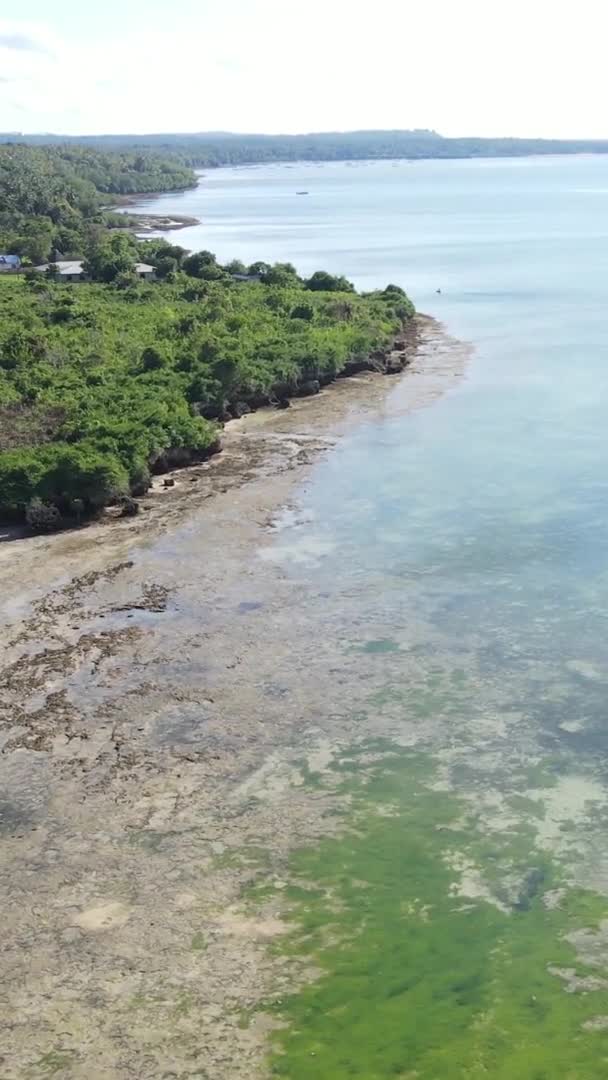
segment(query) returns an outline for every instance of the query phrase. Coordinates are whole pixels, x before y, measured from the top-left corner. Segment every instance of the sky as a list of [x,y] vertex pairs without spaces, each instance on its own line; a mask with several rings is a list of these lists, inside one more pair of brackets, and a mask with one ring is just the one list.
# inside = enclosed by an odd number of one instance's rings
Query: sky
[[605,80],[605,46],[608,12],[605,0],[447,0],[105,0],[27,0],[19,17],[14,0],[0,0],[0,131],[82,133],[131,133],[222,130],[279,133],[383,128],[431,128],[448,135],[608,138]]

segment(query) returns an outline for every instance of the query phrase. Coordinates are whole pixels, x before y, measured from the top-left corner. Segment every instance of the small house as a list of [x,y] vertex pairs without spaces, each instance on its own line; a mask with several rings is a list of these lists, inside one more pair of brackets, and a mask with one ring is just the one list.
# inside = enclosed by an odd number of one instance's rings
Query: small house
[[11,254],[0,254],[0,272],[19,270],[21,267],[21,261],[19,256]]
[[156,268],[151,265],[143,263],[136,263],[134,267],[134,271],[141,280],[154,280],[156,276]]
[[60,260],[54,263],[47,263],[33,267],[34,270],[40,273],[45,273],[51,268],[55,268],[56,279],[67,282],[75,282],[87,280],[87,276],[83,268],[83,260]]
[[[36,272],[45,273],[54,266],[57,280],[68,282],[80,282],[90,280],[84,269],[83,260],[59,260],[54,263],[46,263],[33,268]],[[136,263],[133,268],[133,272],[142,280],[154,280],[156,275],[156,267],[143,263]]]

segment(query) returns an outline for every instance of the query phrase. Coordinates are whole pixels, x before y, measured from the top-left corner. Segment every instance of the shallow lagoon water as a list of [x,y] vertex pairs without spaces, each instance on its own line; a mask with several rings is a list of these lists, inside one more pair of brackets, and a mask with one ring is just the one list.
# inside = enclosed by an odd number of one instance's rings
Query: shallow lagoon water
[[[608,384],[608,162],[600,157],[457,162],[376,163],[258,167],[209,173],[195,193],[163,197],[145,208],[201,215],[204,224],[176,235],[178,243],[215,250],[220,258],[290,260],[304,273],[321,267],[347,274],[362,289],[395,282],[405,287],[416,303],[475,349],[466,377],[430,408],[364,425],[347,435],[314,469],[310,482],[300,494],[298,520],[277,535],[273,556],[285,572],[332,597],[347,598],[340,622],[344,650],[361,649],[383,666],[385,690],[369,699],[369,718],[384,714],[405,738],[411,722],[429,726],[428,748],[451,796],[476,811],[463,844],[494,901],[509,875],[525,880],[547,858],[546,875],[597,891],[587,913],[590,926],[601,920],[608,881],[608,847],[603,838],[608,714],[608,479],[606,475]],[[447,1042],[462,1037],[457,1073],[426,1047],[403,1057],[406,1027],[390,1027],[397,1048],[361,1069],[312,1048],[327,1001],[324,980],[292,1006],[293,1034],[283,1037],[282,1075],[310,1076],[299,1055],[319,1052],[326,1076],[402,1076],[493,1075],[588,1077],[601,1074],[600,1026],[584,1028],[580,995],[565,992],[558,976],[546,976],[552,953],[560,967],[570,900],[559,915],[551,915],[540,890],[528,912],[498,913],[484,895],[471,898],[483,941],[512,936],[522,948],[512,921],[533,918],[539,947],[518,970],[517,986],[503,971],[490,995],[455,985],[468,1020],[459,1028],[450,998]],[[506,860],[498,885],[495,861],[474,842],[476,828],[524,836],[528,846],[516,869]],[[410,887],[440,912],[450,894],[429,820],[425,836],[433,852],[433,883],[424,876],[427,856],[412,858],[422,877]],[[433,956],[404,958],[432,981],[438,970],[464,964],[465,954],[443,949],[441,925],[428,944]],[[549,978],[552,1018],[526,1024],[525,982]],[[308,876],[319,880],[320,910],[337,883],[326,881],[324,851],[302,856]],[[482,1023],[508,1036],[480,1065],[472,1050]],[[368,1001],[374,985],[364,974],[343,983],[344,1009]],[[564,1023],[583,1043],[559,1060],[545,1046]],[[368,891],[379,898],[394,886],[392,857],[387,856],[384,879],[369,859]],[[383,823],[388,847],[410,844],[406,811]],[[366,934],[359,929],[343,952],[326,954],[335,977],[345,961],[352,962]],[[405,980],[396,998],[403,1013],[418,1006]],[[485,931],[498,918],[509,920],[509,929]],[[521,1039],[521,1058],[508,1058],[515,1038]],[[493,993],[511,1008],[501,1017]],[[346,1045],[356,1019],[337,1038]],[[305,927],[307,903],[299,913]]]
[[[587,718],[577,742],[603,743],[603,698],[608,610],[608,478],[606,474],[608,382],[608,214],[608,162],[599,157],[484,161],[332,164],[225,169],[207,174],[196,191],[146,205],[201,215],[202,224],[175,237],[186,245],[211,248],[222,258],[291,259],[304,274],[320,266],[347,274],[363,289],[394,281],[407,288],[419,308],[443,320],[449,331],[471,342],[475,349],[466,380],[431,408],[364,427],[345,440],[318,466],[305,498],[301,550],[320,551],[314,571],[306,557],[306,573],[341,584],[372,577],[374,596],[385,587],[385,603],[399,616],[405,607],[428,620],[448,647],[471,648],[481,669],[499,668],[507,700],[527,707],[553,731],[555,719],[543,705],[543,679],[526,688],[523,670],[533,663],[545,665],[567,688],[567,711]],[[594,679],[580,674],[586,664],[597,671]]]

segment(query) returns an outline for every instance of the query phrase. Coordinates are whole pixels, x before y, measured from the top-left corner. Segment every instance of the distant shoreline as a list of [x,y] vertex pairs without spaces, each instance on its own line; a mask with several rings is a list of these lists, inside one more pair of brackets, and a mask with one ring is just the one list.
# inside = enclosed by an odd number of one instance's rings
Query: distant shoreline
[[172,196],[183,195],[187,189],[177,189],[173,191],[138,193],[119,196],[114,204],[108,205],[105,209],[111,212],[122,214],[131,219],[124,226],[114,225],[112,228],[130,230],[138,232],[166,231],[177,230],[200,224],[200,219],[192,216],[173,213],[165,214],[156,213],[130,212],[129,207],[135,205],[154,200],[162,196]]
[[294,134],[278,134],[215,132],[84,135],[74,136],[12,133],[9,141],[37,146],[78,145],[114,152],[147,151],[161,153],[167,157],[178,156],[188,161],[190,169],[286,162],[368,160],[456,160],[559,155],[608,154],[608,139],[504,137],[445,137],[436,131],[428,129],[372,129],[335,132],[317,132]]
[[[382,155],[353,157],[315,157],[251,159],[238,162],[230,161],[194,166],[197,179],[197,184],[188,189],[142,193],[120,196],[120,201],[107,209],[128,215],[130,205],[137,205],[163,197],[182,196],[200,186],[201,182],[208,173],[224,170],[248,170],[267,167],[286,167],[330,165],[344,165],[361,166],[379,163],[390,164],[402,163],[411,165],[433,161],[446,163],[483,161],[546,160],[553,158],[567,158],[608,157],[608,142],[605,149],[557,149],[553,151],[534,149],[524,152],[515,152],[499,154],[488,154],[408,156],[403,154],[392,157]],[[125,230],[130,229],[138,233],[177,231],[202,224],[202,218],[174,213],[163,214],[134,212],[131,217],[136,220],[122,226]],[[113,228],[122,228],[116,224]]]
[[113,224],[112,229],[135,231],[139,233],[178,230],[200,224],[200,219],[195,217],[175,214],[168,215],[156,214],[143,214],[135,213],[129,216],[126,210],[124,215],[130,217],[124,226]]

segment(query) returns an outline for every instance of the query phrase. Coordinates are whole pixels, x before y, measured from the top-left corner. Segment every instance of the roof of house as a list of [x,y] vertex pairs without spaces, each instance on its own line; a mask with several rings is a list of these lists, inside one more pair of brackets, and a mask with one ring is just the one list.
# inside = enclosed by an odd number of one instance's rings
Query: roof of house
[[51,266],[55,266],[59,275],[68,275],[83,274],[83,260],[60,260],[55,263],[47,263],[36,266],[33,269],[40,272],[45,272]]
[[[54,263],[47,263],[36,266],[33,269],[40,272],[44,272],[51,266],[55,266],[59,275],[64,276],[71,276],[79,274],[85,274],[83,266],[84,260],[59,260]],[[154,273],[156,268],[150,264],[140,263],[136,263],[134,267],[135,273]]]

